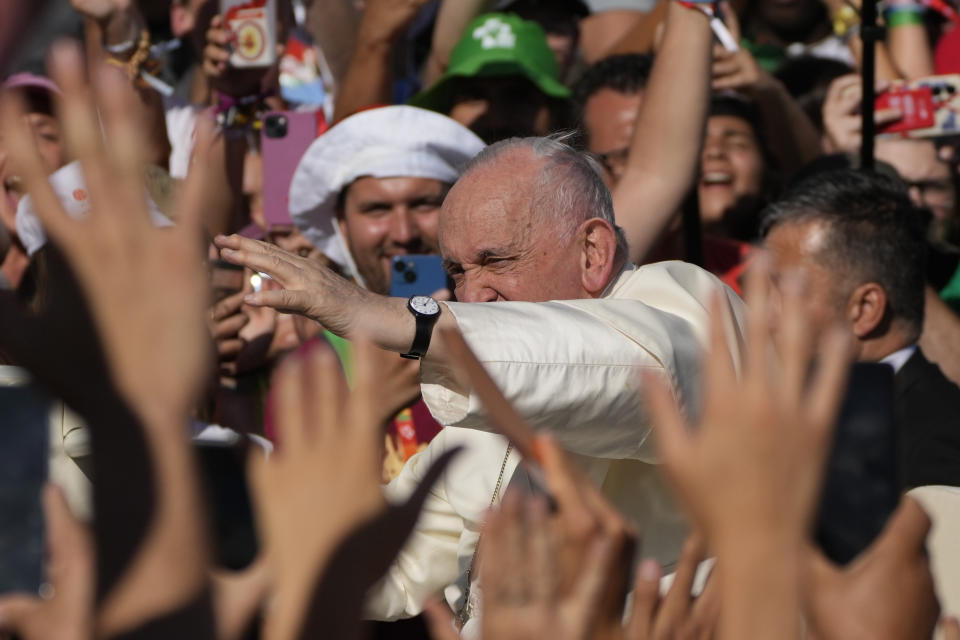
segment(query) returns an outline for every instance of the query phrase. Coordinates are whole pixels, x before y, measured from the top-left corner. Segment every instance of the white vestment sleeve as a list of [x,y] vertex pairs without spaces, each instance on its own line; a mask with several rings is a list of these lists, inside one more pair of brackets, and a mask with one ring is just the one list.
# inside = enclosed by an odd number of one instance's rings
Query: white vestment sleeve
[[[460,572],[458,564],[458,549],[464,528],[464,521],[454,510],[446,496],[445,478],[441,477],[428,494],[418,521],[404,547],[385,576],[368,594],[365,618],[379,620],[391,620],[410,617],[419,614],[425,601],[456,580]],[[398,476],[384,488],[387,499],[393,502],[405,501],[418,485],[434,460],[447,449],[442,444],[446,440],[442,431],[433,441],[433,445],[409,459]]]
[[[638,391],[640,369],[649,369],[668,376],[672,386],[676,386],[674,342],[694,343],[682,321],[657,312],[641,302],[630,300],[588,300],[541,303],[449,304],[464,337],[507,398],[535,428],[549,429],[568,450],[585,455],[604,458],[627,458],[651,461],[655,459],[649,440],[650,428]],[[440,424],[479,429],[489,429],[478,397],[461,392],[450,371],[424,361],[421,370],[423,399]],[[616,316],[647,319],[644,344],[618,328]],[[683,369],[696,369],[695,357],[685,358]]]
[[[457,321],[463,336],[504,394],[534,428],[550,430],[568,451],[592,457],[656,462],[650,426],[639,391],[640,370],[651,370],[665,377],[682,407],[695,418],[699,404],[699,362],[709,333],[709,297],[721,292],[729,296],[722,322],[730,327],[728,334],[735,363],[738,367],[739,299],[715,277],[691,265],[669,261],[625,272],[605,298],[547,302],[445,303]],[[421,365],[421,386],[424,402],[442,425],[490,430],[478,397],[462,389],[449,369],[431,362],[428,355]]]

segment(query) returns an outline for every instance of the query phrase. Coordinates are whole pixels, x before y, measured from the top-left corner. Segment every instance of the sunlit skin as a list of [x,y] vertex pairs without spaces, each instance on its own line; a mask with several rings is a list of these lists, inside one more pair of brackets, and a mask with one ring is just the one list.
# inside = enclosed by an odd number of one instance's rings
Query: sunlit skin
[[701,158],[701,172],[698,192],[701,217],[705,224],[718,223],[723,219],[725,213],[741,198],[759,195],[762,188],[763,158],[759,143],[749,123],[735,116],[718,115],[709,117]]
[[859,361],[876,362],[896,351],[916,342],[915,329],[897,322],[887,323],[889,308],[885,290],[876,282],[859,280],[839,261],[827,261],[830,227],[821,220],[782,222],[769,232],[764,243],[770,258],[772,280],[778,291],[789,275],[797,274],[802,282],[804,305],[809,315],[813,335],[823,335],[833,327],[842,325],[854,335],[854,356]]
[[599,156],[607,156],[603,161],[605,182],[610,189],[614,188],[621,177],[626,163],[638,113],[643,97],[642,92],[627,94],[608,88],[603,88],[594,93],[586,102],[583,111],[583,118],[588,136],[588,150]]
[[951,226],[956,216],[956,195],[952,178],[950,165],[939,158],[936,147],[931,140],[907,140],[881,139],[876,142],[876,159],[886,162],[895,168],[900,176],[909,184],[909,195],[915,204],[929,208],[933,215],[933,236],[940,240],[946,240]]
[[435,179],[406,177],[384,178],[363,177],[358,179],[348,187],[342,212],[338,214],[339,225],[361,277],[369,290],[381,294],[388,294],[390,286],[391,260],[396,255],[437,253],[439,247],[437,239],[439,211],[448,187],[445,183]]
[[[445,268],[454,280],[456,300],[463,302],[520,301],[541,301],[595,297],[612,276],[617,265],[611,258],[598,269],[584,254],[582,245],[576,237],[558,247],[555,225],[545,224],[532,213],[533,191],[542,163],[531,158],[532,150],[521,148],[505,152],[497,160],[468,173],[450,190],[440,217],[440,242]],[[606,232],[613,239],[612,226],[595,230],[600,237]],[[598,273],[584,274],[591,269],[597,269]]]
[[773,228],[766,237],[764,245],[769,255],[771,277],[776,288],[782,284],[787,274],[796,274],[803,280],[805,289],[804,298],[813,335],[821,335],[829,328],[843,319],[842,292],[838,290],[837,278],[820,262],[818,256],[825,243],[827,230],[822,222],[783,223]]

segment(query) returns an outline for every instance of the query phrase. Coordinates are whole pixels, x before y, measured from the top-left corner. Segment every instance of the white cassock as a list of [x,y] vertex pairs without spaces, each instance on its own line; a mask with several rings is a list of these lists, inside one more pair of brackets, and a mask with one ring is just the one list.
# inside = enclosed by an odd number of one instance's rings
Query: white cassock
[[[740,367],[744,306],[736,294],[708,272],[684,262],[664,262],[636,268],[628,265],[600,298],[550,302],[448,303],[466,340],[505,395],[534,428],[549,430],[583,467],[613,503],[636,524],[642,535],[638,557],[654,557],[669,569],[676,560],[687,532],[687,524],[658,472],[650,424],[638,390],[640,369],[653,369],[670,380],[675,396],[691,417],[699,406],[699,361],[709,339],[709,303],[718,291],[724,300],[721,320],[737,372]],[[465,447],[434,487],[411,537],[384,579],[368,594],[367,617],[388,620],[419,614],[425,599],[442,591],[454,612],[462,610],[467,576],[484,518],[502,476],[501,497],[520,459],[514,451],[507,456],[507,439],[490,431],[477,396],[462,391],[451,371],[424,361],[421,370],[422,396],[434,416],[445,427],[424,451],[412,457],[397,478],[385,487],[389,499],[405,499],[437,457],[452,446]],[[475,582],[469,599],[475,599],[479,588]]]

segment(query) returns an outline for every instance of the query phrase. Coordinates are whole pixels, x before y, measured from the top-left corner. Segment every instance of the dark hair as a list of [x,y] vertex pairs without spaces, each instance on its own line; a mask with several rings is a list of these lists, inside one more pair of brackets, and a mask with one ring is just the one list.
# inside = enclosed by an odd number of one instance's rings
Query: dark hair
[[579,21],[591,14],[583,0],[515,0],[511,2],[500,3],[498,10],[516,14],[520,18],[538,23],[542,26],[547,34],[575,36],[579,35]]
[[891,321],[899,321],[916,339],[922,327],[924,308],[924,276],[926,264],[925,215],[911,202],[904,184],[896,178],[871,171],[842,170],[814,175],[793,187],[779,200],[765,209],[760,234],[765,237],[777,226],[790,223],[822,222],[827,228],[827,240],[816,258],[834,273],[843,275],[852,288],[866,282],[877,282],[886,292],[888,313]]
[[755,197],[743,199],[724,215],[723,230],[729,236],[749,243],[756,239],[759,220],[762,208],[776,198],[782,190],[782,179],[777,161],[768,143],[763,120],[761,113],[755,102],[735,92],[722,92],[711,96],[708,117],[727,116],[737,118],[747,123],[753,133],[762,158],[762,171],[760,191]]
[[819,132],[823,132],[822,110],[830,84],[837,78],[855,71],[848,64],[836,60],[806,55],[787,61],[775,75],[782,82],[798,104],[805,112]]
[[586,69],[574,87],[574,100],[581,111],[590,97],[602,89],[608,88],[621,93],[630,94],[639,92],[646,86],[652,66],[653,56],[645,54],[624,54],[607,57],[601,60]]

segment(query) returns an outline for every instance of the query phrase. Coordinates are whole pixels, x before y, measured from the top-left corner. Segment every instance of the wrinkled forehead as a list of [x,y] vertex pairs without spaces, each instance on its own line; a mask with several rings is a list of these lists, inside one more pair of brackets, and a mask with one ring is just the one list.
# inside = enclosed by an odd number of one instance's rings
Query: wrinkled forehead
[[480,243],[490,242],[502,245],[507,242],[513,244],[525,242],[534,230],[533,199],[539,168],[538,164],[531,163],[517,164],[508,162],[498,163],[499,157],[492,160],[490,164],[475,169],[467,173],[457,181],[448,194],[441,209],[439,223],[439,238],[441,250],[446,257],[448,250],[455,253],[466,250]]

